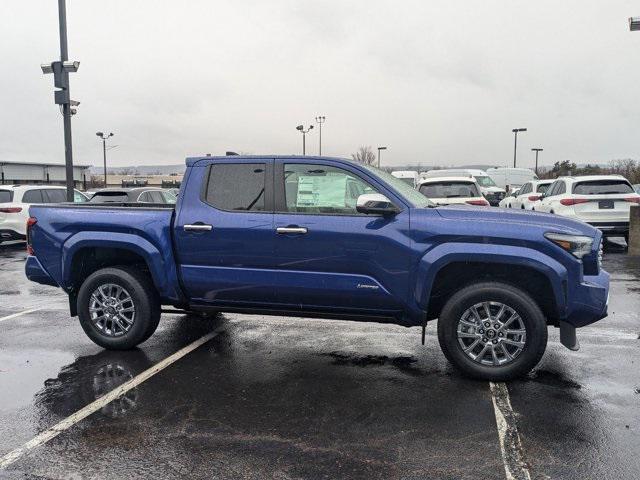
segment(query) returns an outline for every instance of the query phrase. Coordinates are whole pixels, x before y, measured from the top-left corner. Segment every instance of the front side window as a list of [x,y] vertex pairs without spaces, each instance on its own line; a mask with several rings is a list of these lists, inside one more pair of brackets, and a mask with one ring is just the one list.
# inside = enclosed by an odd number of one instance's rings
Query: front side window
[[428,198],[456,198],[477,197],[481,196],[475,184],[467,182],[444,181],[442,182],[424,184],[420,186],[419,191]]
[[566,191],[566,186],[564,182],[563,181],[559,181],[556,191],[555,190],[555,195],[560,195],[565,193]]
[[539,193],[546,193],[551,185],[552,184],[538,184],[536,188],[538,194]]
[[74,191],[74,203],[81,203],[86,202],[88,201],[87,197],[83,194],[77,191]]
[[486,176],[474,176],[474,177],[479,185],[483,187],[495,187],[496,185],[494,181],[488,176],[484,175]]
[[169,204],[174,204],[177,202],[177,198],[175,195],[168,191],[162,191],[161,194],[162,195],[164,199],[164,203]]
[[226,164],[222,163],[211,165],[206,193],[206,202],[220,210],[235,211],[265,211],[265,173],[266,165],[262,163],[252,163]]
[[522,186],[519,192],[519,195],[522,195],[530,192],[531,190],[531,185],[530,183],[526,183],[523,187]]
[[598,180],[594,181],[589,181],[576,183],[573,187],[573,194],[586,195],[613,194],[623,194],[634,193],[634,190],[630,184],[623,180]]
[[66,191],[62,189],[47,189],[42,191],[43,195],[45,203],[61,203],[66,202]]
[[323,165],[295,164],[285,164],[284,169],[284,182],[286,211],[298,213],[338,215],[359,215],[356,209],[357,198],[363,194],[376,192],[370,185],[351,172],[335,167]]

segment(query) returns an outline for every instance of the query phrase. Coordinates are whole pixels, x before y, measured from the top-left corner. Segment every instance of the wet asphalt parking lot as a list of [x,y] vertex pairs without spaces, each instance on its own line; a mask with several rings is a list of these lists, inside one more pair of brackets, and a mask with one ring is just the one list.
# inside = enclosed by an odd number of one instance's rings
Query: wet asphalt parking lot
[[[605,267],[612,275],[609,318],[578,331],[582,350],[572,353],[559,344],[557,331],[551,328],[549,345],[540,365],[528,377],[505,385],[510,412],[502,412],[495,385],[462,377],[446,361],[437,344],[434,323],[428,326],[426,346],[420,345],[420,329],[367,323],[224,314],[209,319],[193,316],[165,314],[155,335],[138,349],[125,352],[104,351],[86,338],[76,319],[68,317],[66,298],[60,290],[31,283],[24,278],[24,245],[3,243],[0,247],[0,457],[5,459],[0,478],[98,478],[343,479],[505,479],[505,462],[514,478],[555,479],[640,479],[640,258],[628,257],[620,247],[610,246],[605,253]],[[161,364],[167,367],[132,387],[111,402],[99,404],[107,393]],[[207,335],[211,338],[173,362],[171,356]],[[87,405],[93,408],[83,419],[77,416]],[[64,422],[58,432],[49,429]]]

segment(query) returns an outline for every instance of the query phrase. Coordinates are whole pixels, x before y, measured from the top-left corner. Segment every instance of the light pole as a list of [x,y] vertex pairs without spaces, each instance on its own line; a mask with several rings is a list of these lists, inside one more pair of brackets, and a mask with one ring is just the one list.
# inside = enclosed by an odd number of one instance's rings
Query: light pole
[[96,136],[97,136],[102,139],[103,147],[103,154],[104,176],[104,183],[105,189],[107,186],[107,173],[106,150],[106,140],[114,135],[113,133],[106,134],[102,132],[96,132]]
[[527,131],[527,128],[518,128],[511,130],[514,134],[514,160],[513,165],[514,169],[516,167],[517,153],[517,138],[518,132],[523,132]]
[[538,153],[544,150],[541,148],[533,148],[530,150],[535,151],[535,170],[536,176],[538,173]]
[[322,156],[322,124],[325,123],[325,119],[326,120],[325,116],[317,116],[315,119],[319,126],[319,156]]
[[314,125],[309,125],[307,129],[305,130],[303,125],[298,125],[295,129],[301,132],[303,136],[303,156],[306,155],[306,134],[315,127],[312,126]]
[[68,61],[67,29],[66,24],[66,7],[65,0],[58,0],[59,20],[60,52],[60,61],[55,61],[48,64],[42,64],[41,68],[44,74],[54,74],[54,86],[60,90],[54,90],[54,102],[62,107],[64,137],[65,149],[65,162],[66,184],[67,201],[73,202],[74,198],[74,176],[72,152],[71,121],[71,115],[75,114],[76,110],[70,107],[79,105],[79,102],[70,99],[69,76],[69,72],[76,72],[79,67],[79,62],[75,61]]
[[378,156],[377,163],[378,168],[380,168],[381,160],[381,152],[382,150],[386,150],[388,148],[385,146],[380,146],[378,147],[377,148],[378,152]]

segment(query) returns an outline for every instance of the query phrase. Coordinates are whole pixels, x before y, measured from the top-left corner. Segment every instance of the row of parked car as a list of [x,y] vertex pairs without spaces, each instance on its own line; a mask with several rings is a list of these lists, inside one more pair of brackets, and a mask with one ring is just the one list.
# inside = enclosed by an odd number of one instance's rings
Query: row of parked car
[[[26,223],[29,216],[29,206],[36,204],[52,204],[66,202],[66,187],[49,185],[0,185],[0,241],[24,240],[26,236]],[[137,187],[135,188],[108,188],[85,192],[74,190],[74,203],[86,202],[97,203],[131,203],[154,204],[175,204],[177,197],[177,189],[163,189],[155,187]]]

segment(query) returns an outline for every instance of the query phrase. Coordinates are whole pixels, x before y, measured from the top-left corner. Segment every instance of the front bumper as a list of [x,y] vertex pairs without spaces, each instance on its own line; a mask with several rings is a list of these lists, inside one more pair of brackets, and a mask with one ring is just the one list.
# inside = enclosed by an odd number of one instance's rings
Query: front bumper
[[571,299],[568,305],[568,316],[563,320],[575,327],[580,327],[588,325],[597,321],[607,316],[608,312],[609,292],[609,273],[602,269],[598,275],[585,275],[582,282],[573,288],[570,294]]
[[629,231],[629,221],[625,222],[589,222],[587,223],[603,232],[603,236],[624,236],[628,235]]
[[54,286],[58,287],[59,286],[51,277],[46,271],[36,257],[30,254],[27,258],[25,266],[25,272],[28,279],[34,282],[42,284]]

